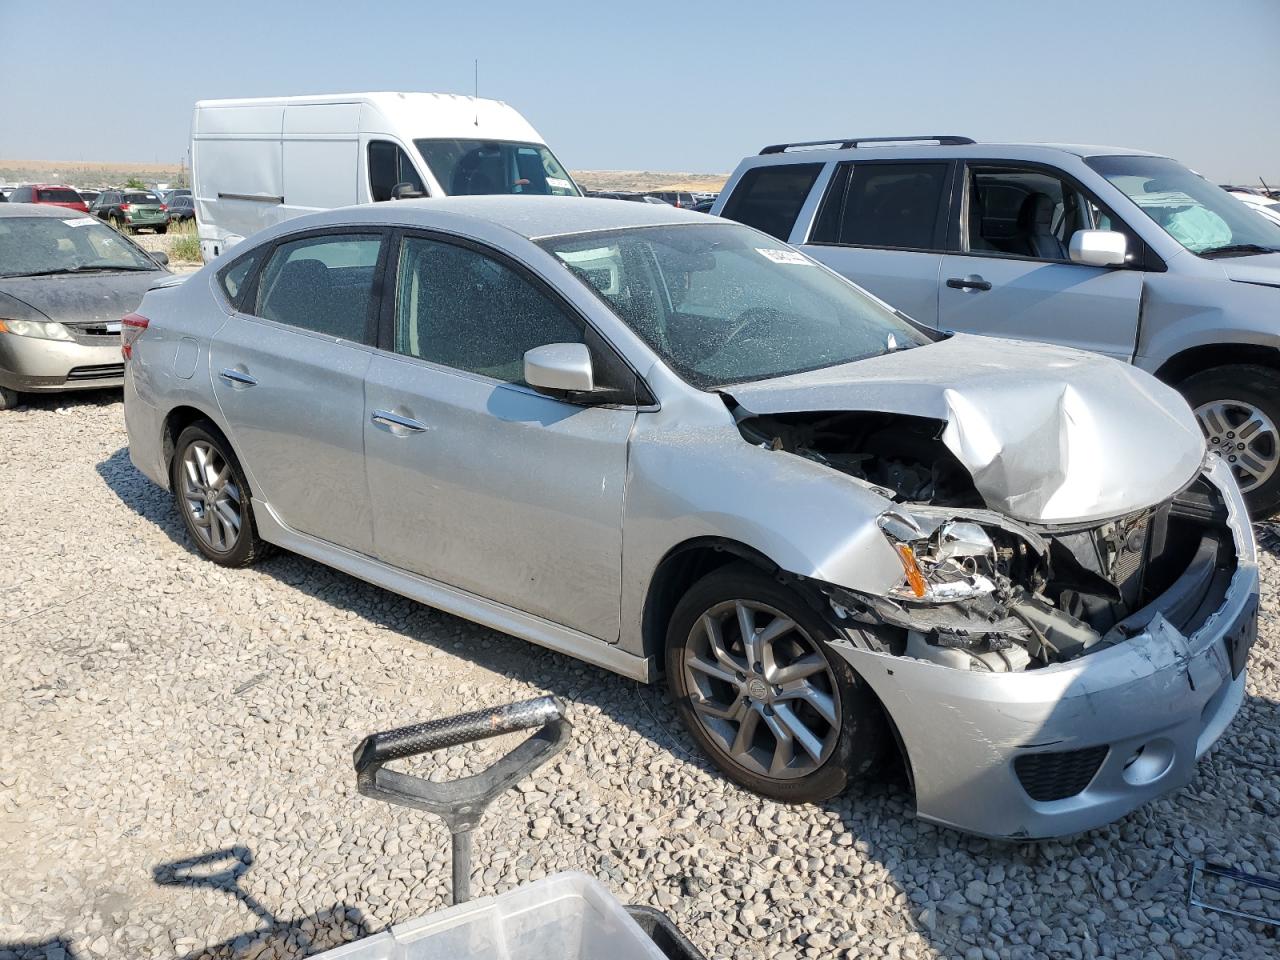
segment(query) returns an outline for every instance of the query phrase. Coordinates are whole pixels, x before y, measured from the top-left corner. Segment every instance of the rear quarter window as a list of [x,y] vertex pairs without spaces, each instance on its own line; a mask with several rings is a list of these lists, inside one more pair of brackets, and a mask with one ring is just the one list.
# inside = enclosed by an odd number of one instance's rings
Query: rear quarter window
[[788,239],[801,209],[823,166],[820,162],[800,164],[779,164],[756,167],[744,173],[722,211],[722,216],[756,228],[783,241]]

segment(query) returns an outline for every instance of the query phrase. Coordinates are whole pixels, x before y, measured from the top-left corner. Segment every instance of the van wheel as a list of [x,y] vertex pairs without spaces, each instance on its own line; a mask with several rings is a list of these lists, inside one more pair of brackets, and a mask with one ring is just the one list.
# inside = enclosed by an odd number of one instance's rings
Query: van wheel
[[885,750],[887,739],[883,714],[876,697],[842,657],[827,645],[837,637],[834,629],[795,592],[751,565],[738,562],[714,571],[696,583],[680,601],[669,624],[666,661],[669,689],[684,725],[718,768],[739,785],[772,799],[794,803],[823,801],[837,795],[871,771]]
[[1280,506],[1280,372],[1266,367],[1251,365],[1230,365],[1209,369],[1193,375],[1179,385],[1179,389],[1192,407],[1208,442],[1209,450],[1222,456],[1232,468],[1252,516],[1261,519],[1272,515]]
[[5,387],[0,387],[0,410],[13,409],[17,407],[20,401],[20,395],[15,391]]
[[210,422],[197,422],[184,429],[178,438],[170,466],[171,486],[175,500],[188,532],[200,553],[214,562],[227,567],[242,567],[251,565],[267,553],[268,545],[258,537],[252,509],[250,490],[242,469],[224,437]]

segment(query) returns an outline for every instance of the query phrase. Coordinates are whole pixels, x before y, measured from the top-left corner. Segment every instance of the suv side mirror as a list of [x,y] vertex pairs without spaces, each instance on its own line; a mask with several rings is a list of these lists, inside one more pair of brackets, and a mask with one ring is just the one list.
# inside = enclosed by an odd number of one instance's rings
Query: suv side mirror
[[1124,265],[1127,252],[1127,240],[1124,234],[1117,231],[1085,229],[1074,232],[1069,240],[1069,255],[1072,262],[1080,264],[1102,267]]
[[595,389],[593,365],[589,348],[584,343],[553,343],[530,349],[523,356],[523,376],[525,383],[537,391],[557,395],[565,393],[589,393]]

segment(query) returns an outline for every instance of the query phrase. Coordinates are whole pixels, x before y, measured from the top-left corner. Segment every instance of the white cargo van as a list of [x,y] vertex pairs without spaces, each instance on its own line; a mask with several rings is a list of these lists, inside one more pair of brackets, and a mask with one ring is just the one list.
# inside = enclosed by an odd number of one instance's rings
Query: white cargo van
[[512,107],[500,101],[445,94],[384,92],[273,98],[198,101],[192,121],[192,168],[194,201],[202,253],[207,261],[259,229],[316,210],[405,197],[516,193],[579,196],[578,188],[533,127]]

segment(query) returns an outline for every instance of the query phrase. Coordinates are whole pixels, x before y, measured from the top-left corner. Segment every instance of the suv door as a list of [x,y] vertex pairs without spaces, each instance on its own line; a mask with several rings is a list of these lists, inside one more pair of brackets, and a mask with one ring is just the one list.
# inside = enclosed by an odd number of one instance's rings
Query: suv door
[[394,290],[384,294],[384,344],[393,350],[375,355],[366,379],[365,451],[373,506],[377,555],[382,561],[611,643],[617,640],[619,622],[621,527],[629,435],[636,415],[634,406],[583,406],[540,394],[522,383],[524,351],[555,341],[591,343],[599,385],[607,382],[616,357],[549,288],[485,248],[443,237],[409,234],[401,241]]
[[279,518],[292,529],[369,555],[373,553],[372,522],[363,456],[364,377],[372,350],[385,239],[379,231],[346,228],[283,240],[275,245],[242,300],[244,312],[234,313],[211,340],[210,361],[214,393],[257,500],[265,500]]
[[891,160],[869,160],[840,163],[832,176],[804,246],[806,252],[921,323],[933,326],[937,319],[938,284],[942,258],[948,244],[948,211],[951,205],[953,165],[950,161]]
[[[1001,337],[1047,341],[1102,353],[1127,362],[1132,359],[1136,343],[1143,273],[1130,267],[1093,267],[1071,262],[1068,252],[1072,232],[1097,226],[1101,215],[1118,230],[1118,221],[1072,179],[1052,168],[1012,163],[971,162],[966,165],[964,195],[960,221],[961,250],[944,258],[938,320],[940,328]],[[1139,240],[1129,235],[1129,258],[1137,256]]]

